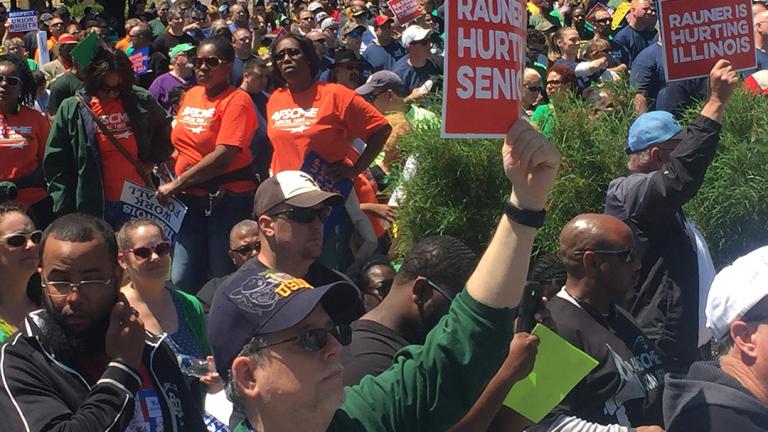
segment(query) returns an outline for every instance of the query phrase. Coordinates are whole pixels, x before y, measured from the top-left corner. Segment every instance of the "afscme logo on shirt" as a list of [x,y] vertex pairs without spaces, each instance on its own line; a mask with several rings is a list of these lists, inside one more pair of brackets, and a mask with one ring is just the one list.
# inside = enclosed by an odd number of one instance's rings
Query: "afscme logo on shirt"
[[308,110],[305,110],[301,108],[290,108],[277,111],[272,115],[271,119],[274,121],[294,119],[301,118],[316,118],[319,112],[319,108],[312,108]]
[[209,118],[213,116],[215,112],[215,108],[203,109],[188,106],[184,108],[181,114],[183,116],[197,118]]

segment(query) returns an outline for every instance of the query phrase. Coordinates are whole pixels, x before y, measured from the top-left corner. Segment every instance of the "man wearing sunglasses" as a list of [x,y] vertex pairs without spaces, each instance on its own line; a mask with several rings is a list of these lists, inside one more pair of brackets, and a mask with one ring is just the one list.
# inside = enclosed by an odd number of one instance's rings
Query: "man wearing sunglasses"
[[401,78],[408,91],[412,92],[411,98],[416,99],[426,96],[429,93],[429,89],[424,89],[425,82],[432,82],[435,75],[442,74],[442,65],[437,65],[431,56],[431,43],[432,31],[415,25],[410,25],[403,33],[401,37],[402,41],[402,45],[407,49],[408,54],[397,61],[392,70]]
[[646,48],[656,43],[658,39],[656,28],[657,17],[656,12],[656,5],[654,0],[632,0],[630,9],[626,17],[628,25],[626,26],[617,33],[613,41],[624,50],[624,55],[621,62],[631,67],[636,57]]
[[736,260],[717,274],[710,289],[706,307],[706,321],[717,347],[719,358],[714,361],[694,362],[685,376],[668,375],[664,399],[665,424],[668,432],[684,432],[689,431],[706,432],[725,431],[754,432],[768,430],[768,370],[765,366],[768,352],[768,247],[762,247]]
[[373,72],[384,70],[392,70],[396,62],[406,55],[406,50],[398,40],[393,35],[394,18],[386,15],[378,15],[374,21],[374,27],[376,35],[376,39],[369,44],[362,55],[371,65]]
[[589,373],[542,422],[527,429],[533,432],[567,431],[616,432],[620,431],[661,432],[662,419],[661,400],[664,370],[659,353],[628,312],[618,305],[636,284],[641,261],[636,255],[633,233],[627,225],[615,217],[601,214],[584,214],[576,217],[565,225],[560,234],[560,255],[567,273],[566,284],[546,305],[557,333],[573,345],[600,362],[598,366]]
[[[526,376],[532,368],[538,338],[522,333],[518,334],[510,345],[515,309],[521,298],[536,227],[543,225],[545,203],[559,165],[559,155],[555,147],[522,119],[510,128],[503,150],[505,173],[514,187],[502,218],[486,252],[462,292],[453,299],[447,317],[427,335],[423,346],[410,346],[401,350],[392,367],[378,376],[365,378],[358,386],[343,388],[340,355],[342,344],[349,342],[347,311],[359,303],[359,295],[347,284],[312,285],[303,280],[288,280],[268,272],[245,270],[250,262],[243,266],[218,294],[211,312],[209,335],[221,375],[228,382],[234,400],[244,408],[247,419],[235,431],[290,431],[446,430],[464,416],[506,358],[512,357],[514,365],[510,380],[514,382]],[[262,232],[272,244],[277,244],[269,219],[262,216],[259,220]]]
[[664,358],[665,366],[670,372],[684,372],[700,355],[698,348],[709,340],[703,320],[703,308],[709,286],[714,275],[714,269],[705,240],[684,213],[683,206],[696,195],[703,182],[708,167],[715,156],[720,138],[721,116],[739,80],[730,62],[720,59],[709,74],[709,98],[698,116],[684,128],[666,111],[654,111],[640,115],[630,128],[628,138],[628,175],[611,180],[607,191],[605,213],[618,217],[630,226],[636,234],[643,264],[638,285],[622,303],[654,342]]
[[152,431],[201,432],[205,430],[198,396],[191,393],[180,372],[175,354],[164,338],[146,332],[142,321],[119,290],[122,274],[118,261],[118,248],[114,232],[104,221],[89,215],[71,213],[53,222],[43,234],[40,268],[44,308],[29,314],[20,332],[10,338],[0,351],[0,414],[3,420],[3,430],[14,431],[68,430],[77,431]]
[[[227,254],[230,258],[238,270],[244,263],[258,255],[260,248],[258,225],[256,222],[250,219],[245,219],[234,226],[231,230],[229,240],[230,248]],[[202,303],[204,312],[208,314],[215,294],[221,284],[229,275],[225,275],[211,280],[203,286],[196,296]]]

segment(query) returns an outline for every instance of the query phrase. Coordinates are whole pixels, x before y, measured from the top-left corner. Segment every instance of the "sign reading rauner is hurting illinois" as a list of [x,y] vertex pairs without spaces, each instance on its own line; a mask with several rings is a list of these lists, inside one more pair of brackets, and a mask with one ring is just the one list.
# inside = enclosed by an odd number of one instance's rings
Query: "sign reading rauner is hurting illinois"
[[666,74],[667,81],[672,81],[707,76],[714,65],[719,59],[728,59],[736,70],[752,69],[756,66],[752,17],[751,0],[665,0],[660,3],[660,24],[665,57]]
[[527,21],[525,2],[521,0],[452,0],[446,3],[446,41],[443,98],[443,118],[441,136],[449,138],[472,137],[503,137],[519,115],[520,84],[525,63],[525,36]]

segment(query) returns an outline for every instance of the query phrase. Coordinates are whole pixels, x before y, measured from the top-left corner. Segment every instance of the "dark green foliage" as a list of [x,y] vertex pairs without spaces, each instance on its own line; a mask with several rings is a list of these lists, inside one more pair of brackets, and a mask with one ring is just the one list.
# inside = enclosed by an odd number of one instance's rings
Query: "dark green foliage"
[[[439,138],[439,129],[416,131],[404,138],[401,144],[405,154],[415,154],[419,164],[416,176],[403,184],[408,198],[401,208],[398,221],[403,251],[419,239],[431,234],[447,234],[463,239],[475,252],[481,252],[487,244],[501,214],[501,205],[511,190],[501,168],[500,140],[444,140]],[[720,151],[708,172],[702,190],[685,208],[707,239],[715,264],[719,268],[756,247],[768,244],[768,99],[748,96],[739,90],[730,103],[725,116]],[[553,138],[562,155],[561,170],[550,197],[550,207],[546,224],[537,236],[535,254],[557,252],[559,233],[564,223],[579,213],[603,211],[606,190],[610,179],[626,174],[626,157],[623,151],[629,126],[635,118],[632,108],[632,92],[625,82],[610,87],[616,111],[595,116],[585,102],[573,99],[555,109],[557,120]],[[700,110],[698,105],[686,115],[691,119]]]

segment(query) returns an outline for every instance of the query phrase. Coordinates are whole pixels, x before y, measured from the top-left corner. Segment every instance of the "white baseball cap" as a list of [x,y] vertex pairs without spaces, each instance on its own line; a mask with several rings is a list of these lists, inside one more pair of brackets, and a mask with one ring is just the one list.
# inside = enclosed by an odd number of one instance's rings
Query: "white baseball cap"
[[411,43],[416,42],[423,40],[428,37],[433,31],[426,29],[416,25],[412,25],[405,29],[403,33],[401,38],[403,46],[407,48]]
[[743,317],[751,308],[768,295],[768,246],[757,249],[737,259],[729,266],[721,270],[716,276],[713,281],[708,295],[705,313],[706,317],[706,325],[711,331],[714,338],[718,340],[728,334],[731,323]]
[[321,3],[317,2],[313,2],[309,4],[308,9],[309,11],[314,13],[316,10],[320,9],[324,9],[323,5]]

